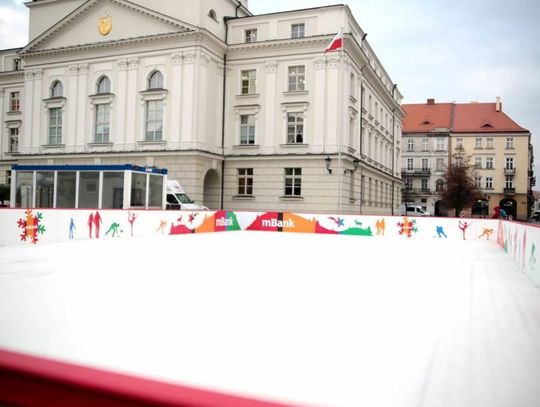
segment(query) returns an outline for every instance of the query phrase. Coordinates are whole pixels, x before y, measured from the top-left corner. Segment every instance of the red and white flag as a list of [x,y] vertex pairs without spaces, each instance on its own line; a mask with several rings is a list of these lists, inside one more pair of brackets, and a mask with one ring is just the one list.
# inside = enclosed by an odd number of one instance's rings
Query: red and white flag
[[325,52],[327,52],[337,50],[342,48],[343,46],[343,32],[341,29],[332,40],[325,50]]

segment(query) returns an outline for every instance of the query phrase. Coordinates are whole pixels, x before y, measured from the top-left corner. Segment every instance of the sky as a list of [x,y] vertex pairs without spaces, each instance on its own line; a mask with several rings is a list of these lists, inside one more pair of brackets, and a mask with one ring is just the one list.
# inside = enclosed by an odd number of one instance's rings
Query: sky
[[[521,126],[531,131],[536,159],[535,173],[540,175],[540,115],[536,103],[540,101],[540,27],[537,20],[540,15],[540,3],[536,0],[458,0],[451,2],[444,0],[345,0],[363,30],[368,34],[367,38],[382,64],[404,96],[403,103],[423,103],[428,98],[434,98],[439,102],[494,102],[497,96],[501,97],[504,111]],[[0,0],[0,49],[24,46],[27,40],[28,14],[22,0]],[[256,14],[336,4],[340,0],[249,0],[249,9]]]

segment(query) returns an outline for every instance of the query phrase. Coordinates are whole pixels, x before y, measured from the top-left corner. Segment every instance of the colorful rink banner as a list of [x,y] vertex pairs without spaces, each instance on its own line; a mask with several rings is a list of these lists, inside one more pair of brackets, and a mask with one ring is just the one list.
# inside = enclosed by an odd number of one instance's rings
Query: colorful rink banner
[[511,258],[536,284],[540,286],[540,270],[536,260],[540,243],[540,228],[534,225],[491,219],[481,219],[392,216],[380,216],[317,214],[285,212],[247,212],[222,210],[214,211],[111,210],[34,209],[0,208],[0,246],[29,246],[88,239],[99,240],[145,238],[156,236],[175,236],[192,234],[237,231],[249,231],[343,235],[390,239],[417,240],[425,239],[475,241],[491,241],[499,244]]
[[490,219],[433,218],[431,217],[418,218],[403,216],[377,216],[318,214],[283,212],[246,212],[221,210],[213,211],[113,210],[7,209],[0,209],[0,245],[33,245],[84,239],[125,239],[161,235],[165,236],[234,231],[256,231],[343,235],[414,240],[414,239],[489,240],[495,241],[499,221]]

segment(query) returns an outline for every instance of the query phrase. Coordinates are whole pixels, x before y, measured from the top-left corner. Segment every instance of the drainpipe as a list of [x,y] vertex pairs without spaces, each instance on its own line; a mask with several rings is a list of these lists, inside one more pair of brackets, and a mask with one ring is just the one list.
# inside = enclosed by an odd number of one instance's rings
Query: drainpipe
[[[224,40],[226,48],[223,58],[223,63],[222,94],[222,126],[221,133],[222,131],[221,144],[222,151],[221,174],[220,203],[220,209],[223,210],[224,208],[224,189],[225,167],[225,154],[224,150],[225,136],[225,128],[226,106],[226,83],[227,61],[228,32],[228,21],[234,17],[228,17],[224,17],[225,29],[225,38]],[[239,3],[236,8],[235,14],[238,16],[238,10],[240,6],[241,8],[241,3]]]

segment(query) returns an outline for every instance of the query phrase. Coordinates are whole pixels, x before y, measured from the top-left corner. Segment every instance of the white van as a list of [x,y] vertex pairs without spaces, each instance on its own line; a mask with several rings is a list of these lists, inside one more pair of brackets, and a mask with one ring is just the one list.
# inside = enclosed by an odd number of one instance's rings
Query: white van
[[177,180],[167,180],[166,186],[167,190],[166,199],[166,209],[177,210],[209,210],[205,206],[194,203],[185,192],[183,188]]
[[421,206],[412,204],[405,204],[407,205],[402,204],[400,207],[402,215],[407,216],[413,216],[420,217],[431,216],[431,214],[423,209]]

